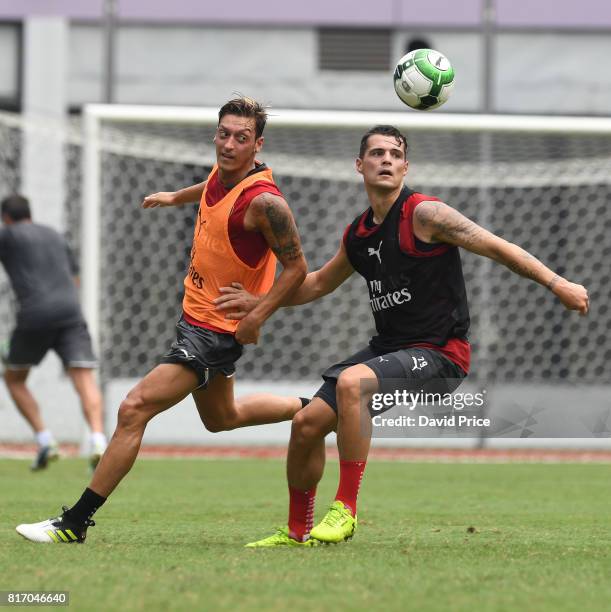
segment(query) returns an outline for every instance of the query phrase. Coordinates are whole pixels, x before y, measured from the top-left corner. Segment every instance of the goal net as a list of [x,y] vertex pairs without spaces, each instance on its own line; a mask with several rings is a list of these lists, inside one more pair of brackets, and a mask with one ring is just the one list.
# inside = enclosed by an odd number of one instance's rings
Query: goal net
[[[345,226],[367,206],[362,180],[353,167],[361,136],[372,124],[391,123],[405,130],[410,146],[408,184],[414,189],[439,197],[493,232],[524,247],[562,275],[588,286],[593,304],[591,317],[581,318],[564,310],[548,291],[486,259],[462,253],[472,319],[473,366],[471,379],[487,381],[563,381],[597,382],[603,378],[611,352],[606,339],[610,325],[608,272],[611,243],[606,238],[611,225],[611,122],[583,119],[465,116],[412,113],[399,114],[271,111],[261,158],[269,164],[295,215],[311,271],[318,268],[336,252]],[[214,161],[213,139],[217,110],[93,107],[88,112],[88,194],[83,203],[89,213],[87,245],[99,243],[99,254],[89,260],[88,275],[98,275],[99,287],[86,278],[86,286],[93,286],[91,312],[96,310],[104,371],[108,378],[142,375],[166,348],[174,333],[173,324],[179,314],[183,279],[191,242],[195,207],[145,210],[138,207],[143,195],[188,185],[205,178]],[[240,379],[269,380],[316,379],[324,368],[363,346],[373,331],[365,284],[356,275],[336,292],[313,304],[277,312],[265,326],[259,345],[246,350],[239,367]],[[69,184],[80,185],[77,167],[69,169]]]
[[[16,117],[7,114],[0,116],[0,188],[2,198],[19,190],[20,172],[19,168],[21,143],[20,123]],[[14,318],[14,302],[7,278],[2,267],[0,265],[0,351],[5,350]]]
[[[374,113],[271,110],[261,159],[268,163],[295,216],[311,271],[319,267],[336,252],[345,226],[368,205],[361,181],[353,166],[362,134],[372,125],[390,122],[408,134],[410,167],[407,182],[413,189],[438,197],[497,234],[524,247],[563,276],[589,287],[593,310],[587,319],[565,311],[548,291],[483,258],[462,253],[472,321],[470,339],[473,345],[472,380],[491,382],[566,381],[595,383],[603,380],[611,354],[606,336],[611,328],[609,266],[611,251],[611,119],[507,117],[413,113]],[[93,105],[76,122],[64,146],[65,198],[63,217],[70,240],[81,257],[85,309],[99,349],[104,380],[145,375],[172,340],[182,298],[182,284],[189,257],[196,206],[147,210],[139,208],[143,196],[155,191],[172,190],[203,180],[214,162],[213,138],[218,109],[167,108]],[[238,369],[240,380],[316,380],[325,367],[365,345],[373,330],[365,283],[355,275],[336,292],[313,304],[278,311],[266,324],[259,345],[246,350]],[[24,122],[2,113],[0,117],[0,186],[3,196],[20,188],[23,179],[19,161]],[[0,279],[1,334],[6,336],[11,324],[12,303],[4,275]]]

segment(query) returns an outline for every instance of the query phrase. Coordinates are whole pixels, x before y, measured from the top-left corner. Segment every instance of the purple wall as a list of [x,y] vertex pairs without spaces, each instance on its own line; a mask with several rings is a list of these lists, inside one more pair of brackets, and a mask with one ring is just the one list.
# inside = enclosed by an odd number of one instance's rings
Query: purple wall
[[[326,25],[408,27],[417,26],[477,26],[480,22],[482,0],[437,0],[433,2],[418,0],[269,0],[258,4],[252,0],[233,0],[229,2],[198,0],[117,0],[121,18],[126,20],[145,21],[232,24],[283,25]],[[497,19],[500,26],[579,27],[611,27],[611,0],[495,0],[497,5]],[[99,19],[102,14],[103,0],[0,0],[0,19],[16,19],[31,15],[57,15],[77,19]]]
[[[174,0],[170,5],[165,2],[149,2],[144,13],[142,0],[121,0],[121,16],[128,19],[140,19],[144,17],[155,20],[203,20],[226,24],[242,23],[302,25],[337,25],[388,26],[417,25],[473,25],[479,22],[480,0],[437,0],[436,4],[412,0],[378,0],[374,2],[350,0],[305,0],[301,1],[267,0],[263,3],[248,2],[204,3],[197,0]],[[244,6],[238,11],[235,6],[240,4]],[[240,18],[235,17],[239,12]]]
[[121,0],[120,16],[129,19],[142,19],[144,15],[148,19],[163,21],[172,20],[189,20],[208,21],[225,24],[254,23],[261,25],[298,24],[306,25],[323,22],[336,22],[350,25],[368,23],[372,25],[386,25],[392,18],[394,0],[376,0],[374,11],[368,2],[356,2],[352,0],[311,0],[295,2],[284,0],[266,0],[262,3],[254,2],[203,2],[196,0],[174,0],[170,3],[166,2],[148,2],[145,11],[142,0]]
[[497,10],[497,20],[500,25],[510,26],[573,27],[599,27],[606,28],[611,27],[611,0],[496,0]]
[[95,19],[100,17],[102,13],[102,0],[0,0],[0,18],[7,18],[14,19],[32,15],[55,16],[65,16],[76,19]]
[[419,0],[400,0],[396,1],[397,9],[397,20],[389,22],[389,26],[403,25],[408,27],[412,25],[441,26],[478,26],[481,20],[481,6],[482,0],[437,0],[430,2]]

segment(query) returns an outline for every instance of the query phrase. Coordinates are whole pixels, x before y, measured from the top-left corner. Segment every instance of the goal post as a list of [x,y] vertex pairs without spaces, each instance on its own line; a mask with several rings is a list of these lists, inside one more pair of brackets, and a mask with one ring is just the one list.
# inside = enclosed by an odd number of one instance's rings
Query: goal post
[[[610,291],[600,277],[611,253],[604,233],[611,223],[611,118],[559,117],[356,112],[271,109],[261,159],[269,164],[296,217],[311,270],[317,268],[336,251],[343,229],[367,204],[360,178],[353,166],[362,134],[373,125],[392,124],[406,132],[410,149],[408,183],[414,189],[436,196],[508,240],[518,243],[568,278],[587,285],[593,297],[593,312],[587,319],[564,311],[551,294],[488,260],[465,253],[463,260],[472,319],[473,360],[470,381],[505,389],[500,393],[510,401],[516,388],[602,383],[611,352],[600,340],[611,326],[611,313],[605,305]],[[173,323],[180,310],[181,282],[188,257],[194,209],[141,211],[138,204],[147,192],[175,189],[204,179],[214,161],[213,137],[219,109],[109,105],[89,105],[84,111],[83,198],[83,296],[87,315],[99,343],[106,378],[143,375],[171,339]],[[265,325],[260,346],[249,347],[240,362],[240,380],[270,381],[270,386],[281,381],[316,380],[325,367],[365,345],[373,330],[365,288],[358,279],[353,279],[319,303],[278,311]]]
[[[536,227],[537,220],[530,211],[530,228],[512,232],[521,220],[499,223],[500,207],[511,207],[507,192],[553,189],[557,191],[564,185],[578,191],[579,186],[598,185],[608,190],[611,146],[611,119],[576,117],[545,117],[447,114],[406,112],[401,113],[283,110],[271,109],[266,134],[268,141],[260,157],[270,163],[283,189],[283,175],[295,186],[308,180],[322,183],[314,198],[320,209],[308,211],[304,240],[307,244],[310,223],[331,218],[327,239],[331,245],[327,252],[336,247],[343,228],[365,204],[364,198],[358,197],[359,204],[342,214],[342,201],[335,201],[345,182],[353,188],[360,181],[353,164],[358,148],[359,135],[375,124],[392,124],[406,131],[410,145],[409,183],[445,200],[465,212],[520,243],[526,231],[532,249],[534,236],[546,229]],[[110,239],[102,234],[101,210],[118,196],[112,184],[133,183],[135,190],[120,194],[125,206],[137,207],[144,193],[162,188],[151,181],[138,192],[138,174],[146,164],[182,164],[195,168],[201,164],[201,177],[215,160],[211,140],[219,109],[112,105],[88,105],[84,111],[83,172],[83,242],[83,302],[94,335],[99,344],[101,289],[100,244]],[[298,189],[284,187],[290,205],[303,206],[309,196]],[[520,291],[537,292],[537,300],[545,295],[522,279]],[[474,303],[476,324],[479,310],[489,308],[490,296],[480,304]],[[554,204],[542,202],[550,208],[540,214],[554,214]],[[109,184],[102,177],[117,172]],[[325,204],[327,197],[335,199],[331,209]],[[608,196],[608,191],[599,195],[602,204]],[[145,221],[155,223],[149,211]],[[104,154],[110,159],[102,170]],[[480,278],[480,292],[486,283]],[[181,276],[177,270],[167,274]],[[162,171],[156,174],[163,183]],[[563,212],[571,215],[568,205]]]
[[[471,313],[472,370],[468,380],[492,387],[499,401],[515,401],[526,414],[530,402],[522,395],[533,388],[557,402],[555,391],[571,392],[582,383],[608,392],[608,367],[611,351],[606,340],[611,328],[611,290],[608,281],[611,253],[611,118],[472,115],[415,112],[385,113],[270,109],[261,159],[268,163],[295,216],[310,269],[315,270],[336,253],[345,226],[369,204],[354,165],[362,134],[375,124],[394,124],[407,134],[409,146],[408,186],[439,198],[499,235],[525,248],[559,273],[589,287],[593,309],[586,319],[565,311],[550,293],[495,263],[468,253],[461,253]],[[87,105],[81,117],[70,119],[66,128],[64,224],[80,257],[83,307],[100,357],[103,380],[143,377],[173,340],[196,211],[192,206],[146,210],[139,208],[143,196],[154,191],[173,190],[205,179],[215,160],[213,140],[219,109],[117,105]],[[238,380],[256,381],[273,389],[281,382],[318,381],[323,369],[365,345],[374,329],[363,280],[353,277],[334,293],[313,304],[279,310],[263,327],[260,345],[248,347],[239,363]],[[20,154],[24,130],[51,129],[16,116],[0,112],[0,174],[6,175],[6,194],[23,184]],[[7,290],[0,297],[0,313],[13,313]],[[9,317],[3,317],[4,334],[10,328]],[[6,288],[6,279],[0,276],[0,287]]]

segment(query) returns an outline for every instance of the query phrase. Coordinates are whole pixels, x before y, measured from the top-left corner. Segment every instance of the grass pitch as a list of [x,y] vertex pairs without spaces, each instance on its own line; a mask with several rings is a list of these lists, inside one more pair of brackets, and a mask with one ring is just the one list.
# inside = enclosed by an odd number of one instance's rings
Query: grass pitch
[[[14,530],[15,524],[40,520],[56,514],[62,504],[72,504],[89,481],[84,460],[61,460],[44,473],[30,474],[26,461],[0,460],[2,499],[0,512],[0,590],[69,590],[72,610],[368,610],[531,610],[544,611],[609,609],[611,598],[611,466],[599,464],[428,464],[369,462],[359,502],[359,528],[352,543],[308,549],[247,550],[242,544],[271,534],[274,526],[286,524],[287,498],[283,462],[275,460],[210,461],[175,460],[141,460],[96,517],[85,546],[36,545],[23,540]],[[319,490],[316,517],[322,517],[336,490],[338,463],[330,462]]]

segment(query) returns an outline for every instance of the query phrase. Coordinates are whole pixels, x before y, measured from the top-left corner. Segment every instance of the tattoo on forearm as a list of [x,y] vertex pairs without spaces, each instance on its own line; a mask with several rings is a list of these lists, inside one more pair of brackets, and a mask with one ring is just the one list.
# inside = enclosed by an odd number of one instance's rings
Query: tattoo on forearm
[[539,263],[535,257],[524,251],[521,261],[515,262],[507,262],[506,264],[509,269],[519,275],[536,281],[537,275],[537,271],[532,268],[531,263],[535,262]]
[[[445,206],[441,206],[430,203],[425,203],[417,207],[415,211],[419,222],[430,230],[436,239],[447,243],[459,245],[474,252],[478,252],[478,247],[481,247],[482,237],[487,231],[456,211]],[[523,277],[534,280],[540,279],[540,262],[532,255],[522,249],[518,260],[509,260],[505,257],[492,257],[497,261],[504,264],[513,272]],[[549,289],[556,281],[551,280]]]
[[267,201],[265,207],[265,214],[276,242],[271,248],[275,255],[280,259],[295,260],[302,257],[302,252],[294,223],[289,213],[278,206],[272,201]]

